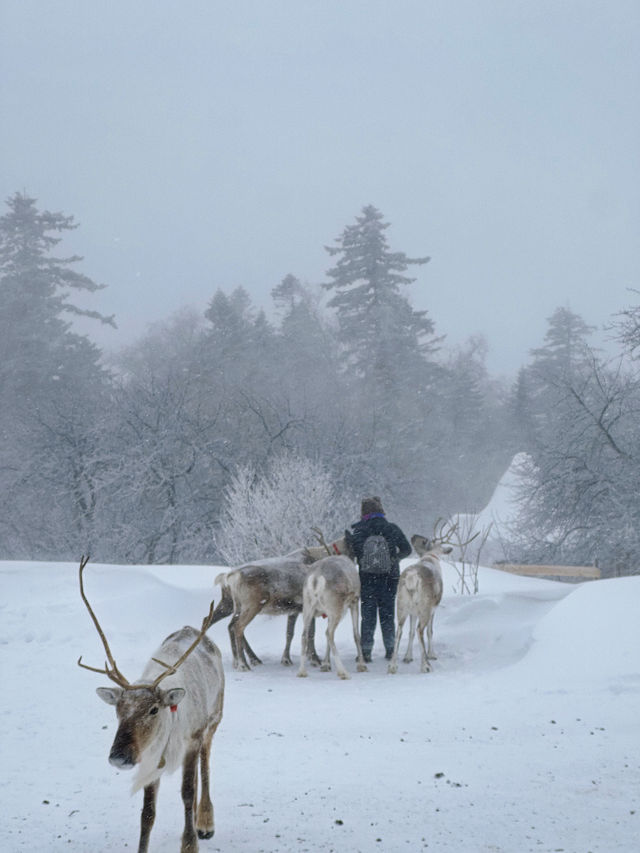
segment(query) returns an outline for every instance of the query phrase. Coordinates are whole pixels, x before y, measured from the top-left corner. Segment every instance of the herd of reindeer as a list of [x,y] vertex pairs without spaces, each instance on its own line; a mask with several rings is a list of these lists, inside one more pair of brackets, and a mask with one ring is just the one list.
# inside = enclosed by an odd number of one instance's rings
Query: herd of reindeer
[[[285,556],[255,561],[219,575],[216,579],[222,594],[217,608],[212,602],[199,630],[186,626],[167,637],[150,659],[138,680],[130,683],[116,665],[106,637],[85,593],[83,573],[89,558],[82,557],[79,571],[80,593],[102,641],[107,659],[101,670],[78,661],[79,666],[107,676],[116,686],[97,688],[100,699],[116,707],[118,726],[108,759],[118,769],[137,769],[132,790],[144,790],[138,853],[146,853],[155,816],[157,793],[161,776],[183,767],[182,794],[185,817],[180,853],[196,853],[199,839],[209,839],[214,835],[214,813],[209,784],[209,760],[212,738],[223,716],[224,674],[220,650],[205,634],[214,623],[231,615],[229,630],[234,668],[241,671],[262,663],[245,638],[245,629],[258,613],[288,615],[285,646],[281,664],[292,665],[290,650],[297,615],[303,614],[302,644],[298,676],[306,678],[309,659],[328,672],[333,658],[339,678],[349,678],[338,653],[333,635],[347,608],[351,614],[359,673],[367,670],[360,643],[359,620],[360,578],[345,538],[327,544],[319,530],[314,529],[320,545],[300,549]],[[395,673],[404,623],[410,618],[409,639],[404,661],[410,663],[416,627],[422,653],[421,672],[430,672],[434,612],[442,599],[443,585],[439,556],[451,552],[454,527],[436,523],[432,539],[416,534],[410,540],[418,559],[400,573],[396,602],[397,626],[395,645],[387,672]],[[327,618],[325,657],[321,662],[314,649],[315,617]]]

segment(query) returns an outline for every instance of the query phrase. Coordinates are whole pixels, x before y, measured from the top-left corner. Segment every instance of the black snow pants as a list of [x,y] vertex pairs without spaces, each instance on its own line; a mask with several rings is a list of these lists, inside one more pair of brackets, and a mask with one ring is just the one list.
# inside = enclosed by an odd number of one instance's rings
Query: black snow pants
[[364,655],[370,655],[373,649],[375,628],[379,616],[385,651],[389,655],[393,652],[395,637],[395,601],[398,584],[398,575],[395,573],[384,575],[369,573],[360,573],[361,587],[361,642]]

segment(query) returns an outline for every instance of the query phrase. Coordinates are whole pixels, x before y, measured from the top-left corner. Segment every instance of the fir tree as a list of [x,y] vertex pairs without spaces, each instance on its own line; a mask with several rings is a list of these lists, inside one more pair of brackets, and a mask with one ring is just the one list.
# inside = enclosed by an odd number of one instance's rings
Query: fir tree
[[425,505],[425,494],[436,488],[436,460],[424,446],[431,423],[439,370],[431,358],[436,347],[433,323],[426,311],[415,311],[401,289],[416,280],[405,273],[410,267],[427,263],[428,257],[413,258],[389,248],[385,232],[389,227],[379,210],[370,205],[364,208],[354,224],[346,227],[334,246],[326,249],[337,262],[327,273],[328,281],[322,286],[332,293],[328,305],[336,310],[339,340],[345,376],[350,385],[349,406],[352,412],[350,420],[355,423],[360,463],[359,483],[371,493],[386,494],[406,505]]
[[70,291],[96,292],[104,287],[71,267],[83,259],[78,256],[56,257],[51,254],[62,238],[55,235],[74,229],[73,217],[36,209],[36,200],[20,193],[16,193],[6,201],[10,211],[0,218],[0,382],[2,396],[15,392],[35,398],[47,387],[76,382],[79,372],[86,372],[96,368],[100,355],[99,350],[85,337],[72,332],[68,317],[72,315],[89,317],[115,326],[113,317],[106,317],[95,311],[80,308],[70,301]]
[[296,276],[291,274],[287,274],[278,285],[272,288],[271,294],[277,309],[287,315],[291,314],[297,305],[307,300],[308,296],[305,288]]
[[399,290],[416,280],[404,274],[410,266],[426,264],[430,258],[409,258],[403,252],[390,252],[385,233],[389,226],[375,207],[368,204],[352,226],[346,226],[335,247],[325,247],[330,255],[337,258],[336,265],[326,272],[330,281],[323,286],[333,293],[328,305],[336,309],[341,337],[348,363],[357,376],[375,381],[378,387],[387,391],[411,371],[410,365],[420,356],[432,351],[434,326],[426,311],[415,311]]
[[62,556],[90,544],[98,497],[95,475],[99,467],[102,395],[108,390],[106,373],[99,364],[101,352],[88,338],[71,330],[70,316],[84,315],[114,325],[113,318],[77,307],[71,300],[72,292],[96,292],[103,287],[71,267],[82,259],[76,256],[59,257],[53,254],[64,233],[76,227],[71,216],[38,210],[34,199],[17,192],[7,201],[9,212],[0,218],[0,436],[0,545],[4,553],[48,558]]
[[549,318],[543,346],[532,350],[533,359],[531,369],[540,382],[552,382],[559,379],[569,380],[575,370],[585,363],[588,338],[596,328],[586,324],[582,317],[566,307],[558,307]]
[[531,351],[532,359],[526,370],[528,381],[529,410],[531,421],[526,432],[532,442],[529,449],[533,450],[540,441],[546,442],[545,434],[549,432],[553,435],[557,428],[557,421],[567,404],[568,388],[589,370],[593,354],[586,341],[595,329],[567,307],[558,307],[548,319],[548,326],[542,346]]

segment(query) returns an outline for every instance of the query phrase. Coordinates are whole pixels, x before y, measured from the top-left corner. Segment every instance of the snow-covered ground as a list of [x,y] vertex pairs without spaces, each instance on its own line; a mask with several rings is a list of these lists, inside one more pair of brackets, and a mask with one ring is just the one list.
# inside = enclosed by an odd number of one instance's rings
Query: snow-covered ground
[[[347,682],[313,669],[305,681],[279,664],[286,620],[259,616],[246,633],[265,664],[249,674],[231,670],[226,621],[213,626],[209,635],[221,646],[227,677],[224,719],[214,741],[213,766],[216,836],[200,843],[200,851],[258,853],[262,851],[445,851],[452,853],[551,851],[606,853],[640,850],[640,577],[591,582],[577,586],[507,575],[492,569],[480,570],[480,595],[454,596],[455,571],[446,566],[446,595],[436,618],[434,639],[437,656],[432,674],[420,674],[417,660],[388,676],[378,640],[369,672],[357,674],[348,619],[339,628],[339,648],[353,678]],[[75,665],[80,654],[86,663],[101,666],[105,653],[78,592],[77,565],[1,562],[0,659],[2,682],[0,851],[116,851],[136,849],[141,795],[129,796],[131,776],[108,765],[107,756],[115,730],[115,712],[96,697],[94,689],[108,681]],[[88,564],[85,585],[121,670],[131,679],[138,675],[147,657],[169,632],[187,623],[199,626],[212,593],[217,567],[119,567]],[[181,844],[182,814],[178,774],[163,779],[150,850],[175,853]]]

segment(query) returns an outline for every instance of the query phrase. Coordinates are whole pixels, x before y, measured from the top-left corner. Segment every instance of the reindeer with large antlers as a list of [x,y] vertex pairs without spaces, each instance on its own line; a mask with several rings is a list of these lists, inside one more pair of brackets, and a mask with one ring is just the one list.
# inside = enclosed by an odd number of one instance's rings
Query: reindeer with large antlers
[[[417,625],[419,641],[422,649],[421,672],[426,673],[431,671],[429,660],[436,659],[432,647],[433,625],[435,611],[441,601],[443,592],[443,582],[439,556],[451,553],[454,546],[453,538],[457,531],[458,524],[447,523],[440,519],[434,524],[434,532],[431,539],[417,534],[411,537],[411,544],[420,558],[418,562],[407,567],[400,575],[396,602],[397,628],[393,653],[388,668],[390,674],[396,673],[399,648],[405,621],[410,616],[410,628],[407,649],[403,660],[407,664],[413,660],[413,642]],[[427,647],[425,647],[424,634],[425,628],[427,632]],[[475,536],[464,543],[454,543],[465,545],[469,544]]]
[[[185,817],[180,853],[195,853],[198,849],[198,838],[211,838],[214,833],[214,812],[209,790],[209,764],[211,741],[222,717],[224,688],[224,678],[220,650],[205,636],[213,610],[213,602],[200,630],[187,626],[167,637],[146,665],[139,680],[130,683],[119,670],[104,633],[85,594],[83,572],[89,558],[82,557],[79,571],[80,593],[103,643],[107,660],[103,669],[88,666],[79,659],[78,664],[83,668],[106,675],[117,687],[98,687],[97,693],[103,701],[116,707],[118,727],[109,756],[109,763],[120,769],[138,768],[132,791],[144,788],[144,797],[138,853],[147,853],[150,833],[155,819],[157,793],[161,775],[183,768],[182,789]],[[200,802],[196,809],[198,782],[198,761],[200,765]]]

